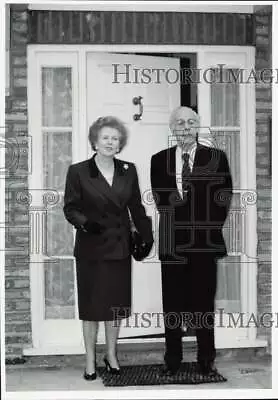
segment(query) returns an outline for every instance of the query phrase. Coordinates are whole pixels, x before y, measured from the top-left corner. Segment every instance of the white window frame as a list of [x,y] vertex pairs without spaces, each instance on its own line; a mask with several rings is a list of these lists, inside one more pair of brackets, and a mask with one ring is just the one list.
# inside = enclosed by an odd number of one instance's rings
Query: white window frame
[[[35,137],[38,128],[36,114],[38,110],[34,112],[38,106],[35,95],[39,82],[34,82],[33,78],[38,61],[37,54],[52,53],[57,55],[70,53],[76,59],[75,63],[78,68],[78,98],[75,105],[76,120],[74,129],[78,133],[73,141],[73,148],[76,152],[73,156],[74,162],[82,161],[88,145],[77,140],[80,136],[87,137],[86,110],[86,52],[102,52],[157,53],[197,53],[197,68],[201,68],[205,64],[205,57],[208,52],[217,53],[244,54],[246,63],[242,68],[251,69],[255,64],[255,48],[247,46],[214,46],[192,45],[72,45],[28,45],[28,107],[30,136]],[[243,294],[242,303],[245,312],[256,315],[257,311],[257,212],[256,203],[250,210],[247,220],[249,236],[248,254],[253,258],[252,268],[243,267],[241,290]],[[244,104],[244,111],[248,116],[244,130],[246,134],[243,139],[245,143],[241,156],[241,161],[246,159],[251,167],[247,168],[244,180],[248,188],[256,189],[256,161],[255,114],[255,87],[252,83],[246,86],[246,104]],[[38,280],[38,271],[31,262],[30,271],[31,286],[32,294],[31,299],[32,315],[33,349],[25,349],[24,354],[51,354],[52,349],[40,349],[39,343],[40,339],[38,333],[38,316],[40,311],[37,304],[34,300],[41,289]],[[247,337],[243,339],[234,339],[232,331],[229,340],[218,341],[217,348],[264,347],[268,341],[257,339],[257,327],[251,326],[247,330]],[[198,85],[198,99],[203,98],[208,99],[206,104],[199,101],[199,112],[201,116],[203,125],[210,120],[209,107],[208,86],[202,83]],[[30,176],[30,184],[39,185],[38,181]],[[135,339],[126,339],[128,343],[143,341]],[[64,354],[77,350],[70,349],[63,349]],[[146,341],[159,341],[159,339],[152,340],[142,339]],[[35,158],[32,165],[36,165]]]
[[[43,262],[48,258],[43,255],[44,250],[42,246],[45,242],[44,232],[38,232],[38,228],[43,226],[44,213],[41,202],[42,198],[42,189],[48,189],[43,187],[42,165],[43,155],[41,118],[37,118],[42,114],[41,94],[39,99],[38,97],[38,87],[40,94],[42,91],[41,75],[37,72],[43,67],[70,67],[72,72],[72,126],[68,129],[72,131],[72,159],[75,160],[79,156],[76,152],[80,148],[78,138],[78,126],[79,122],[78,105],[78,100],[80,96],[78,92],[78,74],[77,53],[73,51],[63,53],[47,52],[41,51],[31,56],[28,71],[28,80],[30,83],[28,86],[28,119],[30,128],[29,132],[32,139],[32,159],[29,159],[29,165],[31,165],[31,169],[28,181],[30,191],[32,198],[32,215],[34,212],[34,217],[30,223],[36,225],[31,228],[35,234],[30,236],[30,242],[34,251],[30,256],[30,277],[31,299],[32,331],[32,343],[34,348],[41,348],[42,336],[45,335],[51,336],[52,330],[48,323],[44,319],[44,292],[43,271],[44,266]],[[66,330],[74,332],[75,326],[71,321],[57,320],[57,330],[60,325],[66,324]],[[74,257],[61,257],[65,259]],[[75,311],[77,311],[77,305],[75,305]],[[28,156],[31,157],[31,151]]]

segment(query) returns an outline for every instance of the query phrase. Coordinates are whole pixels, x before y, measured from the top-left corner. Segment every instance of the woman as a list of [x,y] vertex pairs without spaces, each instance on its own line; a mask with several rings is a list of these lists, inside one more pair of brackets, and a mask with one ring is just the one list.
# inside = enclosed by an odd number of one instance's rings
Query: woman
[[125,127],[118,119],[108,116],[96,120],[89,129],[89,141],[95,153],[92,158],[70,166],[67,174],[64,199],[64,213],[67,220],[77,229],[75,242],[74,253],[76,260],[79,317],[83,322],[83,333],[86,352],[86,368],[83,377],[88,380],[96,380],[95,349],[99,321],[104,321],[107,350],[104,360],[107,370],[118,375],[120,371],[116,353],[116,347],[121,319],[130,316],[131,300],[131,265],[130,242],[130,224],[129,211],[136,228],[144,240],[148,255],[153,243],[152,226],[150,218],[146,214],[145,209],[141,202],[141,197],[135,164],[115,158],[115,155],[123,149],[127,142],[127,132]]

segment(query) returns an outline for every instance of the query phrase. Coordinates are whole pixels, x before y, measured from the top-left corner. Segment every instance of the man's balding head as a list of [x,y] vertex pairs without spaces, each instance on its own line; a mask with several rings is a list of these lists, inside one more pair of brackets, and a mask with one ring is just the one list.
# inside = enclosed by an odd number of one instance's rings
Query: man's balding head
[[191,108],[183,106],[182,106],[175,108],[172,112],[170,116],[169,123],[170,129],[174,122],[180,119],[187,120],[190,118],[194,119],[198,124],[199,127],[200,123],[200,118],[198,114]]
[[192,145],[197,141],[198,135],[198,129],[200,125],[200,118],[198,114],[192,109],[188,107],[184,107],[180,106],[173,110],[170,116],[169,124],[171,132],[175,135],[178,145],[184,149],[182,150],[186,150],[185,148]]

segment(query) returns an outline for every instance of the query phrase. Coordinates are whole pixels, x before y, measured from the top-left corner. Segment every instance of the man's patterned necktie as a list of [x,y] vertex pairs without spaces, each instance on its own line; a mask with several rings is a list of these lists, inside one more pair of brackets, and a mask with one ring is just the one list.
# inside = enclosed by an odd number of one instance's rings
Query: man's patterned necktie
[[189,154],[187,153],[183,153],[182,157],[183,161],[182,174],[182,185],[183,195],[186,195],[186,191],[190,190],[189,189],[188,178],[191,174],[191,170],[189,164]]

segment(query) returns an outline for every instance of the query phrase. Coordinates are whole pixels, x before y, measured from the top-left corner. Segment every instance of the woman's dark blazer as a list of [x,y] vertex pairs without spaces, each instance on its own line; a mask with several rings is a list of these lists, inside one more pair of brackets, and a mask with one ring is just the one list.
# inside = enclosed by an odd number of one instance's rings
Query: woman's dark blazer
[[[67,220],[77,229],[76,234],[74,250],[74,256],[79,259],[96,260],[113,260],[127,258],[130,254],[130,221],[128,210],[129,209],[135,226],[145,242],[153,242],[152,225],[151,220],[146,214],[145,208],[142,204],[137,172],[133,163],[114,158],[115,171],[112,185],[111,187],[97,168],[94,157],[85,161],[71,165],[68,170],[66,181],[64,199],[64,213]],[[91,221],[99,223],[105,230],[100,234],[86,232],[81,228],[87,221]]]

